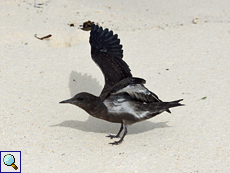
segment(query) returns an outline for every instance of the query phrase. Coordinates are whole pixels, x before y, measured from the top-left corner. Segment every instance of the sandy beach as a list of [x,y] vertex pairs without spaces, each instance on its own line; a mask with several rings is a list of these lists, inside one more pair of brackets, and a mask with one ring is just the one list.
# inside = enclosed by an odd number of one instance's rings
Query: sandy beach
[[[225,173],[230,172],[230,127],[229,112],[230,96],[229,92],[230,82],[230,1],[207,0],[197,1],[188,0],[182,1],[171,0],[141,1],[135,0],[101,1],[86,0],[82,1],[70,0],[9,0],[0,2],[1,25],[0,34],[1,40],[0,44],[1,56],[0,80],[1,84],[0,95],[0,151],[21,151],[22,157],[21,172],[60,172],[141,173],[145,172],[170,173]],[[90,32],[81,30],[78,26],[89,20],[95,22],[104,28],[108,28],[116,33],[121,40],[124,52],[124,59],[130,67],[133,76],[144,78],[147,82],[146,86],[164,101],[171,101],[183,98],[185,106],[171,109],[172,115],[165,112],[149,120],[128,127],[128,134],[121,145],[114,146],[107,144],[115,140],[104,137],[110,133],[114,134],[118,132],[120,124],[115,124],[94,118],[76,106],[59,104],[60,101],[70,98],[79,92],[84,91],[99,95],[104,85],[104,77],[97,65],[92,61],[90,53],[89,36]],[[41,40],[34,37],[36,33],[38,38],[52,34],[50,38]]]

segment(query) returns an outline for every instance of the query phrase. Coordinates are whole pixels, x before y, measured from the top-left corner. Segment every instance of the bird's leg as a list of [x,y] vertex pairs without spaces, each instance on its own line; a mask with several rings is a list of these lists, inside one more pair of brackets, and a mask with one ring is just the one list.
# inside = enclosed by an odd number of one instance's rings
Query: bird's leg
[[115,138],[119,138],[121,136],[119,136],[121,132],[123,129],[123,123],[121,123],[121,126],[119,132],[118,131],[117,135],[113,135],[109,134],[109,135],[105,137],[110,137],[111,139]]
[[127,127],[125,125],[125,130],[123,135],[119,141],[116,141],[112,143],[108,143],[114,145],[118,145],[118,144],[122,143],[122,142],[124,138],[127,133]]

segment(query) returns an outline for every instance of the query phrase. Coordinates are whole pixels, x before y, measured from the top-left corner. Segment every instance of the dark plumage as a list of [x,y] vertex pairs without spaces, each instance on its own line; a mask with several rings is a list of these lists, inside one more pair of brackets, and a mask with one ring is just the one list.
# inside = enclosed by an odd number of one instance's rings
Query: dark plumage
[[118,138],[124,127],[124,133],[120,140],[116,141],[110,144],[120,144],[127,133],[127,126],[153,117],[165,111],[170,113],[169,108],[183,105],[179,103],[182,99],[170,102],[162,102],[157,95],[147,89],[144,85],[147,82],[143,79],[134,77],[133,78],[128,65],[122,60],[123,54],[122,46],[116,33],[114,36],[113,32],[98,26],[93,24],[90,35],[91,55],[94,61],[100,68],[103,73],[105,80],[105,85],[99,97],[93,95],[89,93],[84,92],[77,94],[72,98],[59,103],[68,103],[73,104],[81,108],[94,117],[115,123],[120,123],[121,127],[117,135],[112,135],[106,136],[112,138]]

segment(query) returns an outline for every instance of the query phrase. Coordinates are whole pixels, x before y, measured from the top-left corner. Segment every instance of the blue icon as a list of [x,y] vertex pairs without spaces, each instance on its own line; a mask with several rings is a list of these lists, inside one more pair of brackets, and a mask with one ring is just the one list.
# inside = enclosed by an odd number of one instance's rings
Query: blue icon
[[21,173],[21,151],[0,151],[0,173],[12,173],[16,172]]
[[9,154],[8,154],[4,156],[3,160],[4,164],[8,166],[12,166],[16,171],[18,168],[15,164],[15,159],[13,155]]

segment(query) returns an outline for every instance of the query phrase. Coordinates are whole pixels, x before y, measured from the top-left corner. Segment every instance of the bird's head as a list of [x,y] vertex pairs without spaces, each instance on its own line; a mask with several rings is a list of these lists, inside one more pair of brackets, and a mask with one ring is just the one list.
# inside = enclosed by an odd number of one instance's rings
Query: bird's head
[[101,103],[101,99],[100,98],[88,93],[84,92],[80,93],[79,93],[75,95],[75,96],[70,99],[59,102],[60,103],[69,103],[77,106],[83,109],[88,112],[90,110],[94,108],[100,104]]

